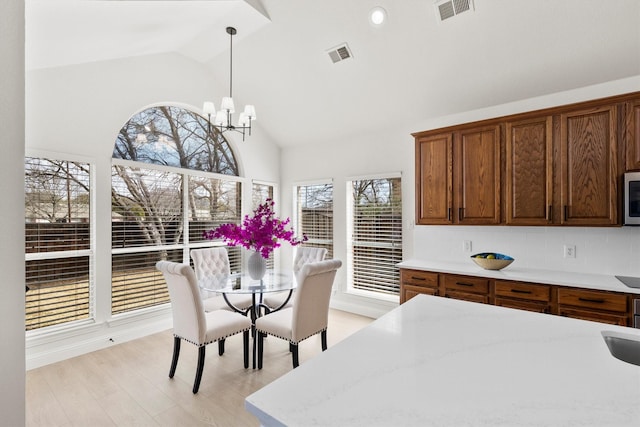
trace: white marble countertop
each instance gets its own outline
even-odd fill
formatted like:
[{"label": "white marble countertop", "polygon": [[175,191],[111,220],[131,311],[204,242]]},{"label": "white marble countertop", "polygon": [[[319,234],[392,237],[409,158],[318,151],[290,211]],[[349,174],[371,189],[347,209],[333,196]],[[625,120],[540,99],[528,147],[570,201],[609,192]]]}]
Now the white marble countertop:
[{"label": "white marble countertop", "polygon": [[440,261],[432,261],[416,259],[410,259],[397,264],[401,268],[406,268],[455,274],[459,274],[497,279],[521,281],[582,288],[613,291],[627,293],[640,294],[640,288],[632,288],[625,285],[617,279],[614,275],[594,274],[516,267],[515,263],[501,270],[485,270],[478,266],[469,258],[469,263]]},{"label": "white marble countertop", "polygon": [[640,367],[620,361],[611,356],[600,332],[606,330],[631,334],[640,339],[639,330],[424,295],[419,295],[373,322],[368,326],[261,389],[246,398],[245,406],[265,426],[614,426],[640,426]]}]

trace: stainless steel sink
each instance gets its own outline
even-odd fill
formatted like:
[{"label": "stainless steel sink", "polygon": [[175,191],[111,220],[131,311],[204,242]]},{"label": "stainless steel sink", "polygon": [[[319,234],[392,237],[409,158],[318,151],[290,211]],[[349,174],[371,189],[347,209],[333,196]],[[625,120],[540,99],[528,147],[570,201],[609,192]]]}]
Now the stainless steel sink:
[{"label": "stainless steel sink", "polygon": [[611,331],[602,331],[602,335],[608,347],[611,354],[618,359],[628,363],[640,366],[640,335],[625,334],[623,333]]}]

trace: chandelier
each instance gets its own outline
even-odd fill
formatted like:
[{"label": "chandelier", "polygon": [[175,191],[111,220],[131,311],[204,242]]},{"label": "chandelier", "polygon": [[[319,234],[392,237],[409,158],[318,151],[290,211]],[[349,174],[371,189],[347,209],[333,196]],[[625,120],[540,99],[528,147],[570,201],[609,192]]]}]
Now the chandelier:
[{"label": "chandelier", "polygon": [[244,142],[246,131],[250,137],[252,121],[256,120],[255,106],[251,105],[246,105],[243,112],[239,113],[237,125],[232,125],[232,116],[235,112],[234,103],[232,97],[232,83],[233,61],[233,37],[237,32],[235,28],[227,26],[226,31],[230,36],[230,73],[229,96],[222,99],[220,111],[215,111],[214,103],[209,101],[204,102],[203,109],[203,114],[207,116],[208,120],[209,132],[211,131],[212,122],[211,118],[214,117],[213,126],[217,128],[220,133],[232,130],[241,133]]}]

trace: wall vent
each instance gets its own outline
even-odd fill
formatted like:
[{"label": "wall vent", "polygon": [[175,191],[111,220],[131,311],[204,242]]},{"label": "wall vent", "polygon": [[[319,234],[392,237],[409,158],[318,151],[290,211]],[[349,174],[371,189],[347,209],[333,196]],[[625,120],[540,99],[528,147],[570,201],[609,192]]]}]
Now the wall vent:
[{"label": "wall vent", "polygon": [[333,63],[336,63],[350,58],[353,56],[347,44],[344,43],[340,45],[330,49],[327,52],[329,56]]},{"label": "wall vent", "polygon": [[435,2],[436,13],[439,18],[439,22],[446,20],[455,16],[459,14],[470,10],[474,10],[473,0],[444,0]]}]

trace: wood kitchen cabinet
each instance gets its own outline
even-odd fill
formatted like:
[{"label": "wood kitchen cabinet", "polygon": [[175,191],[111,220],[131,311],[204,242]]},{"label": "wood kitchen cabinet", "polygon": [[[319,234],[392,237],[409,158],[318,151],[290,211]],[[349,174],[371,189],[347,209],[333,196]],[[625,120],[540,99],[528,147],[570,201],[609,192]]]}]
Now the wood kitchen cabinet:
[{"label": "wood kitchen cabinet", "polygon": [[452,194],[452,154],[453,134],[449,133],[416,139],[416,224],[449,224],[453,223],[452,211],[453,207]]},{"label": "wood kitchen cabinet", "polygon": [[551,286],[543,284],[536,284],[523,282],[513,281],[496,280],[494,294],[495,294],[494,305],[512,308],[543,313],[551,313],[552,290]]},{"label": "wood kitchen cabinet", "polygon": [[416,224],[499,224],[501,219],[500,214],[500,168],[501,162],[500,127],[496,125],[468,129],[416,138]]},{"label": "wood kitchen cabinet", "polygon": [[620,223],[618,218],[617,117],[617,105],[606,105],[601,107],[563,113],[560,117],[560,162],[561,176],[560,205],[561,225],[616,225]]},{"label": "wood kitchen cabinet", "polygon": [[530,311],[624,326],[632,326],[633,319],[632,300],[638,296],[618,292],[579,288],[556,285],[524,282],[513,280],[493,279],[482,277],[401,268],[400,273],[400,304],[419,294],[425,294]]},{"label": "wood kitchen cabinet", "polygon": [[640,98],[626,103],[625,110],[626,110],[625,125],[626,133],[625,137],[626,143],[626,171],[636,171],[640,170]]},{"label": "wood kitchen cabinet", "polygon": [[501,166],[500,125],[494,125],[463,130],[454,134],[453,158],[454,176],[454,216],[457,224],[483,225],[501,223],[501,214],[500,210],[501,202],[500,190]]},{"label": "wood kitchen cabinet", "polygon": [[458,125],[414,134],[416,146],[416,224],[492,225],[497,224],[535,226],[561,225],[566,226],[621,226],[621,181],[624,170],[640,170],[640,92],[613,97]]},{"label": "wood kitchen cabinet", "polygon": [[506,142],[506,165],[505,184],[506,224],[517,225],[549,225],[553,220],[553,160],[552,115],[506,122],[505,126]]},{"label": "wood kitchen cabinet", "polygon": [[445,297],[486,304],[490,303],[489,283],[489,279],[476,277],[446,274],[441,274],[440,277],[441,286],[444,290],[443,295]]},{"label": "wood kitchen cabinet", "polygon": [[558,305],[558,314],[562,316],[594,321],[604,323],[626,326],[631,326],[630,311],[630,297],[625,294],[595,290],[587,290],[576,288],[564,288],[560,287],[557,291]]},{"label": "wood kitchen cabinet", "polygon": [[416,270],[411,270],[401,269],[400,272],[401,287],[400,302],[401,304],[407,301],[413,297],[419,294],[438,295],[439,278],[438,273],[428,272]]}]

